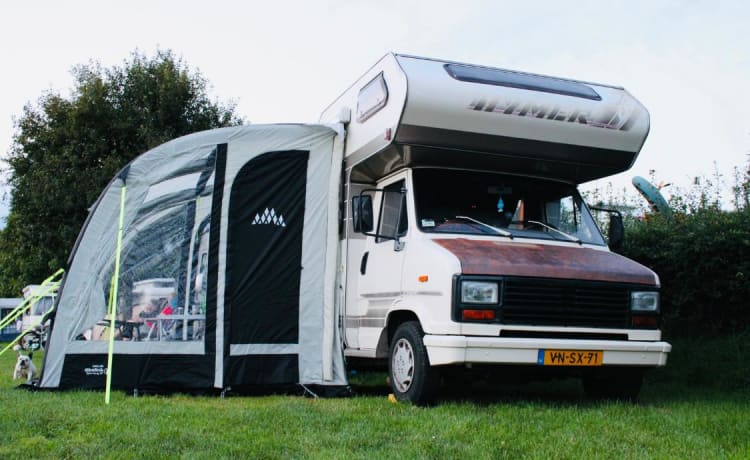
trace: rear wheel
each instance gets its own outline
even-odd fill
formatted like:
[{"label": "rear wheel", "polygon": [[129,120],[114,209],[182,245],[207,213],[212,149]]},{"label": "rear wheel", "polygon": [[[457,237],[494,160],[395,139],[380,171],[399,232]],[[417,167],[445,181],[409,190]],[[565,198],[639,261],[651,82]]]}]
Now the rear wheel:
[{"label": "rear wheel", "polygon": [[417,405],[428,405],[434,403],[440,382],[438,370],[430,366],[427,352],[422,340],[423,334],[418,322],[411,321],[402,324],[397,328],[391,341],[388,365],[389,377],[392,390],[398,400],[409,401]]},{"label": "rear wheel", "polygon": [[600,400],[614,400],[634,402],[637,400],[642,386],[643,378],[643,370],[639,369],[608,369],[603,372],[584,377],[582,380],[584,391],[588,398]]}]

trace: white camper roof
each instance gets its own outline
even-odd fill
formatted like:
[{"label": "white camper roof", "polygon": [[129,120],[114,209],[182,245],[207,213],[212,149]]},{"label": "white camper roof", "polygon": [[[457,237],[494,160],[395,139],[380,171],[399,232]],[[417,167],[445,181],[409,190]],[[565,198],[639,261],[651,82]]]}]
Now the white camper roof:
[{"label": "white camper roof", "polygon": [[0,298],[0,308],[5,309],[12,309],[18,306],[23,300],[24,299],[18,298]]},{"label": "white camper roof", "polygon": [[321,121],[349,121],[346,151],[347,168],[352,168],[352,180],[371,181],[400,167],[424,165],[472,167],[551,177],[578,183],[630,169],[637,156],[649,131],[649,115],[645,108],[623,88],[506,70],[404,55],[387,54],[322,113]]},{"label": "white camper roof", "polygon": [[22,290],[23,298],[29,298],[37,292],[45,292],[46,290],[45,296],[54,296],[57,291],[57,287],[47,290],[46,288],[42,290],[42,286],[37,284],[26,285]]}]

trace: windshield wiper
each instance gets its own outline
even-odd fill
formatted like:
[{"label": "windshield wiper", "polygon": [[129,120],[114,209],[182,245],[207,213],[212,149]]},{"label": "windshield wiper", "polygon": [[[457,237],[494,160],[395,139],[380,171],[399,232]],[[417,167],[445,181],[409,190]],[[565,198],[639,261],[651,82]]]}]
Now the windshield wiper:
[{"label": "windshield wiper", "polygon": [[509,232],[488,224],[467,216],[455,216],[456,219],[463,219],[481,225],[494,231],[500,235],[513,239],[513,235]]},{"label": "windshield wiper", "polygon": [[569,240],[577,243],[582,246],[582,242],[580,239],[573,236],[554,227],[539,221],[531,220],[527,220],[528,223],[535,224],[552,231],[564,236]]}]

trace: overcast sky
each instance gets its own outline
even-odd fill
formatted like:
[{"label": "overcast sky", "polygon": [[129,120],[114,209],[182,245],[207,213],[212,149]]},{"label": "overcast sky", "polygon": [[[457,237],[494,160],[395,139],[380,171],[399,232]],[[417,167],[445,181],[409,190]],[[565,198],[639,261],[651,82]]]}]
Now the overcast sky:
[{"label": "overcast sky", "polygon": [[624,86],[650,110],[651,133],[633,169],[611,179],[616,187],[625,187],[634,175],[648,176],[649,170],[656,170],[659,179],[687,187],[693,176],[713,173],[715,161],[731,186],[732,167],[746,165],[750,146],[750,1],[631,1],[624,2],[578,1],[396,1],[384,0],[231,2],[132,0],[127,2],[36,0],[29,2],[4,2],[0,16],[0,152],[6,153],[13,139],[13,117],[21,115],[23,106],[50,90],[68,95],[73,83],[70,70],[74,65],[96,61],[107,67],[121,64],[136,48],[152,56],[156,48],[170,49],[210,80],[215,98],[236,101],[238,113],[251,122],[315,122],[322,110],[384,54],[392,51]]}]

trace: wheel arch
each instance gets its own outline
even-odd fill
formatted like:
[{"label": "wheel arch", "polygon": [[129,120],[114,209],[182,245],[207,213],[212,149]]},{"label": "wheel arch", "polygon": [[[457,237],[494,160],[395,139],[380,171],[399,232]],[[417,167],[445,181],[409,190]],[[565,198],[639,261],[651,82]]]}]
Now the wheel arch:
[{"label": "wheel arch", "polygon": [[387,358],[391,341],[392,338],[397,328],[402,324],[409,321],[416,321],[422,328],[418,315],[412,310],[397,310],[389,312],[387,317],[385,326],[381,332],[376,349],[376,358]]}]

